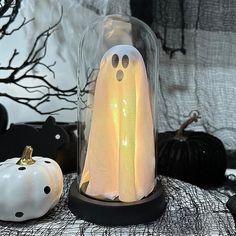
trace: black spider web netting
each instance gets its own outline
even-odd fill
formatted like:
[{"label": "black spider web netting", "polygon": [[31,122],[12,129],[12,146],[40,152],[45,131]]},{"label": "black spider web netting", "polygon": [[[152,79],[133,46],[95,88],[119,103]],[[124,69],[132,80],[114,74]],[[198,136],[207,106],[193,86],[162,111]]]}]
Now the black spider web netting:
[{"label": "black spider web netting", "polygon": [[228,196],[232,196],[233,192],[225,189],[209,190],[204,190],[190,184],[178,180],[160,176],[159,178],[164,186],[166,194],[167,206],[165,212],[157,221],[146,224],[135,225],[126,227],[110,227],[100,226],[74,218],[75,217],[68,208],[68,192],[71,184],[76,177],[76,174],[69,174],[64,176],[64,182],[65,186],[63,195],[58,205],[47,215],[39,219],[29,221],[20,223],[0,222],[0,235],[45,235],[118,235],[188,235],[234,235],[235,230],[233,217],[224,204],[228,200]]}]

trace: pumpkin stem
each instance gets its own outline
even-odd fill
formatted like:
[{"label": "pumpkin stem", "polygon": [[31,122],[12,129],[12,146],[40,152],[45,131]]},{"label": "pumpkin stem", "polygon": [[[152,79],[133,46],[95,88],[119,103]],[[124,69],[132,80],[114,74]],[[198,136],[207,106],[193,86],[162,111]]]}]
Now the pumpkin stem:
[{"label": "pumpkin stem", "polygon": [[30,146],[26,146],[24,149],[23,153],[20,159],[16,164],[19,165],[31,165],[35,163],[35,160],[32,159],[33,148]]},{"label": "pumpkin stem", "polygon": [[187,120],[183,123],[177,131],[175,135],[175,138],[179,140],[185,140],[186,138],[183,134],[185,129],[191,124],[191,123],[196,122],[202,117],[199,114],[194,112],[192,116]]}]

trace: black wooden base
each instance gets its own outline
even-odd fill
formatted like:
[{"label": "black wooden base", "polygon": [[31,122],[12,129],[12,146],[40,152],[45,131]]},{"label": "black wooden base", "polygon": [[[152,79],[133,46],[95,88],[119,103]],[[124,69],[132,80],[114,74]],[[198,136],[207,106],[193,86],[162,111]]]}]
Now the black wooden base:
[{"label": "black wooden base", "polygon": [[155,189],[149,196],[145,198],[135,202],[129,203],[125,203],[117,201],[106,201],[94,199],[87,196],[83,194],[79,191],[77,181],[75,180],[70,189],[69,196],[69,208],[74,215],[81,219],[94,223],[101,225],[114,226],[120,226],[150,222],[155,220],[162,215],[166,205],[163,187],[160,182],[157,182]]}]

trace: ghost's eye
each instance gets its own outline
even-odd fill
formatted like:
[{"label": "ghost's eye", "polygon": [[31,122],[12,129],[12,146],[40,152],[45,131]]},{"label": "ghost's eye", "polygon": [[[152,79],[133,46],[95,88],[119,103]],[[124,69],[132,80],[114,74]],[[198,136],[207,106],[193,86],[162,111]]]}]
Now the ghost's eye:
[{"label": "ghost's eye", "polygon": [[119,63],[119,58],[117,54],[114,54],[112,57],[112,65],[115,69],[118,65]]},{"label": "ghost's eye", "polygon": [[129,57],[126,55],[124,55],[122,59],[122,66],[125,68],[127,68],[129,64]]}]

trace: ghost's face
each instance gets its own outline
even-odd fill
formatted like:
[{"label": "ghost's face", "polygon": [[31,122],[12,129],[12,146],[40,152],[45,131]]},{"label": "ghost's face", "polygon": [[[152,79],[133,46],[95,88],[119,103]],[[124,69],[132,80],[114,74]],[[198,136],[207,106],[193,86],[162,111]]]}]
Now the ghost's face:
[{"label": "ghost's face", "polygon": [[105,54],[102,59],[100,67],[100,70],[106,70],[107,73],[109,73],[109,78],[111,75],[112,78],[117,80],[119,82],[123,81],[129,77],[131,76],[134,77],[134,71],[136,66],[140,61],[141,54],[132,46],[128,45],[119,45],[114,47],[113,47],[105,53]]},{"label": "ghost's face", "polygon": [[112,65],[115,70],[118,66],[120,64],[119,68],[120,67],[123,67],[118,69],[120,70],[117,70],[116,74],[116,78],[118,81],[122,81],[122,80],[124,76],[124,70],[128,67],[129,63],[129,59],[128,55],[123,55],[122,58],[118,58],[120,57],[116,54],[113,54],[112,57]]}]

